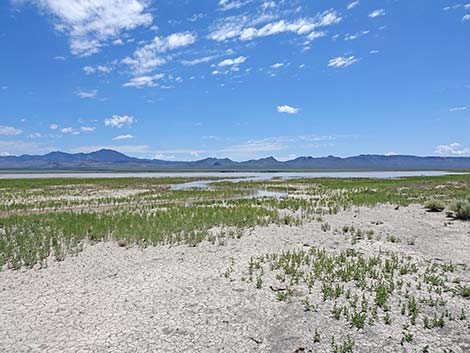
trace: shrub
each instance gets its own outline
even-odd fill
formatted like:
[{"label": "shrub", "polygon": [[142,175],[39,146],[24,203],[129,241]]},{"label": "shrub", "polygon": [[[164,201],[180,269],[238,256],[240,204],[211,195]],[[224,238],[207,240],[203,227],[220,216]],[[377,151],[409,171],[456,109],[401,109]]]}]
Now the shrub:
[{"label": "shrub", "polygon": [[453,216],[457,219],[466,220],[470,220],[470,201],[468,200],[464,200],[462,201],[456,201],[450,205],[450,209],[453,213]]},{"label": "shrub", "polygon": [[428,211],[433,212],[441,212],[445,209],[445,205],[442,201],[433,199],[435,200],[430,200],[425,203],[425,207]]}]

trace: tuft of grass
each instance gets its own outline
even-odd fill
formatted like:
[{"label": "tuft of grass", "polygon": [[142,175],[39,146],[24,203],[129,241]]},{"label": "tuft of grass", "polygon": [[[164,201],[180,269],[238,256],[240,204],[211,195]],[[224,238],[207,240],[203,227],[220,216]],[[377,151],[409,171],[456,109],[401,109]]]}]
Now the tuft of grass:
[{"label": "tuft of grass", "polygon": [[464,220],[470,220],[470,200],[459,200],[461,201],[456,201],[452,203],[448,208],[452,211],[452,215],[457,219]]},{"label": "tuft of grass", "polygon": [[444,202],[440,200],[432,199],[431,199],[424,204],[424,207],[430,212],[442,212],[445,208],[446,207]]},{"label": "tuft of grass", "polygon": [[470,287],[463,286],[459,286],[456,291],[458,295],[463,296],[461,297],[469,299],[470,297]]}]

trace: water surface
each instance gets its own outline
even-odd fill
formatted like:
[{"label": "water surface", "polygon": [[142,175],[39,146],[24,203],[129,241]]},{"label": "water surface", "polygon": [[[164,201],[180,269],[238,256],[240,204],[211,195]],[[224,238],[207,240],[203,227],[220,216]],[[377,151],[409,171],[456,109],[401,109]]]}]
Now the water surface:
[{"label": "water surface", "polygon": [[0,173],[0,179],[23,179],[66,178],[130,178],[134,177],[141,178],[168,178],[172,177],[197,178],[235,178],[235,180],[241,180],[247,178],[251,180],[268,180],[276,177],[284,179],[299,178],[321,178],[325,177],[338,178],[396,178],[414,176],[438,176],[454,174],[460,174],[460,173],[444,171],[373,171],[353,172],[349,171],[339,172],[332,172],[327,171],[323,172],[226,172],[136,172],[125,173],[113,172],[106,173],[104,172],[91,173],[93,172],[75,173]]}]

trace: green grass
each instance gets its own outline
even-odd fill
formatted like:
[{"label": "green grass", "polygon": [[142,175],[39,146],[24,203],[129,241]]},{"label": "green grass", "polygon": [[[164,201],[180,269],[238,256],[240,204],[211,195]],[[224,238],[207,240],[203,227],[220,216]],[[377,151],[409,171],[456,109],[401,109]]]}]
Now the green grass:
[{"label": "green grass", "polygon": [[[470,175],[454,175],[439,177],[415,177],[396,180],[364,179],[336,179],[332,178],[260,181],[249,181],[237,183],[225,182],[213,184],[211,189],[168,190],[170,185],[202,179],[186,178],[151,178],[81,179],[71,178],[49,179],[0,179],[0,265],[7,264],[12,267],[31,266],[53,255],[58,259],[80,250],[84,241],[125,240],[130,244],[153,245],[175,241],[193,244],[207,238],[209,228],[219,226],[244,228],[272,223],[294,225],[313,220],[321,222],[323,231],[330,231],[330,225],[322,220],[322,215],[335,214],[353,206],[389,203],[399,205],[428,202],[449,203],[453,200],[465,200],[470,191]],[[268,198],[256,199],[250,197],[259,189],[288,192],[289,197],[281,199]],[[348,229],[353,243],[365,237],[370,238],[374,235]],[[460,211],[454,209],[457,218],[465,219]],[[387,239],[393,242],[400,240],[391,234]],[[459,209],[465,210],[466,204],[460,204]]]},{"label": "green grass", "polygon": [[[350,248],[340,253],[319,248],[312,247],[308,250],[304,249],[264,255],[250,260],[248,272],[250,276],[248,282],[260,281],[269,288],[283,288],[275,295],[287,305],[302,305],[307,313],[311,313],[313,321],[316,316],[329,317],[333,326],[343,325],[355,330],[360,334],[368,332],[390,332],[385,326],[396,325],[403,328],[403,335],[395,337],[396,344],[407,345],[416,343],[416,326],[421,325],[427,329],[440,330],[456,317],[467,321],[464,309],[453,304],[465,301],[470,294],[469,288],[456,285],[451,277],[458,278],[459,273],[454,265],[416,260],[407,256],[390,253],[382,253],[377,256],[366,256]],[[464,334],[466,327],[460,325],[453,327]],[[335,341],[333,351],[341,350]],[[450,300],[454,301],[452,306],[446,306]],[[454,294],[458,294],[462,299],[455,299]],[[377,325],[379,331],[371,331]]]},{"label": "green grass", "polygon": [[38,215],[12,216],[0,219],[0,227],[2,234],[0,241],[0,266],[5,265],[15,268],[30,266],[42,262],[52,254],[59,260],[67,254],[80,250],[83,241],[125,240],[130,244],[135,244],[143,246],[180,242],[195,244],[207,238],[209,229],[216,226],[245,228],[272,223],[279,223],[284,221],[275,211],[260,207],[240,204],[229,207],[217,205],[208,206],[198,205],[193,207],[177,206],[171,207],[165,210],[156,210],[152,213],[139,207],[133,211],[117,209],[99,213],[83,213],[61,212]]},{"label": "green grass", "polygon": [[470,220],[470,198],[466,199],[468,200],[459,200],[452,203],[449,208],[453,215],[456,219],[465,220]]}]

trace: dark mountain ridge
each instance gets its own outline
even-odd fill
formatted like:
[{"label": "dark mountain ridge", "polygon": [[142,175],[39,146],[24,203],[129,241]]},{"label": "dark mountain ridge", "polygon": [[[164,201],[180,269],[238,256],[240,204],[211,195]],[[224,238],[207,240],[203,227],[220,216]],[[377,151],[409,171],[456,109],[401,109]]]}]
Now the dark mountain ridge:
[{"label": "dark mountain ridge", "polygon": [[28,155],[0,157],[0,170],[69,170],[100,171],[104,170],[151,171],[200,171],[204,170],[213,171],[246,171],[250,170],[269,171],[312,170],[457,170],[470,169],[470,157],[422,157],[407,155],[395,155],[391,156],[379,155],[364,155],[342,158],[333,156],[321,157],[300,157],[287,161],[278,161],[273,157],[237,162],[230,159],[207,158],[196,161],[168,161],[153,159],[142,159],[128,156],[115,150],[104,149],[89,153],[78,153],[74,154],[57,151],[42,155]]}]

